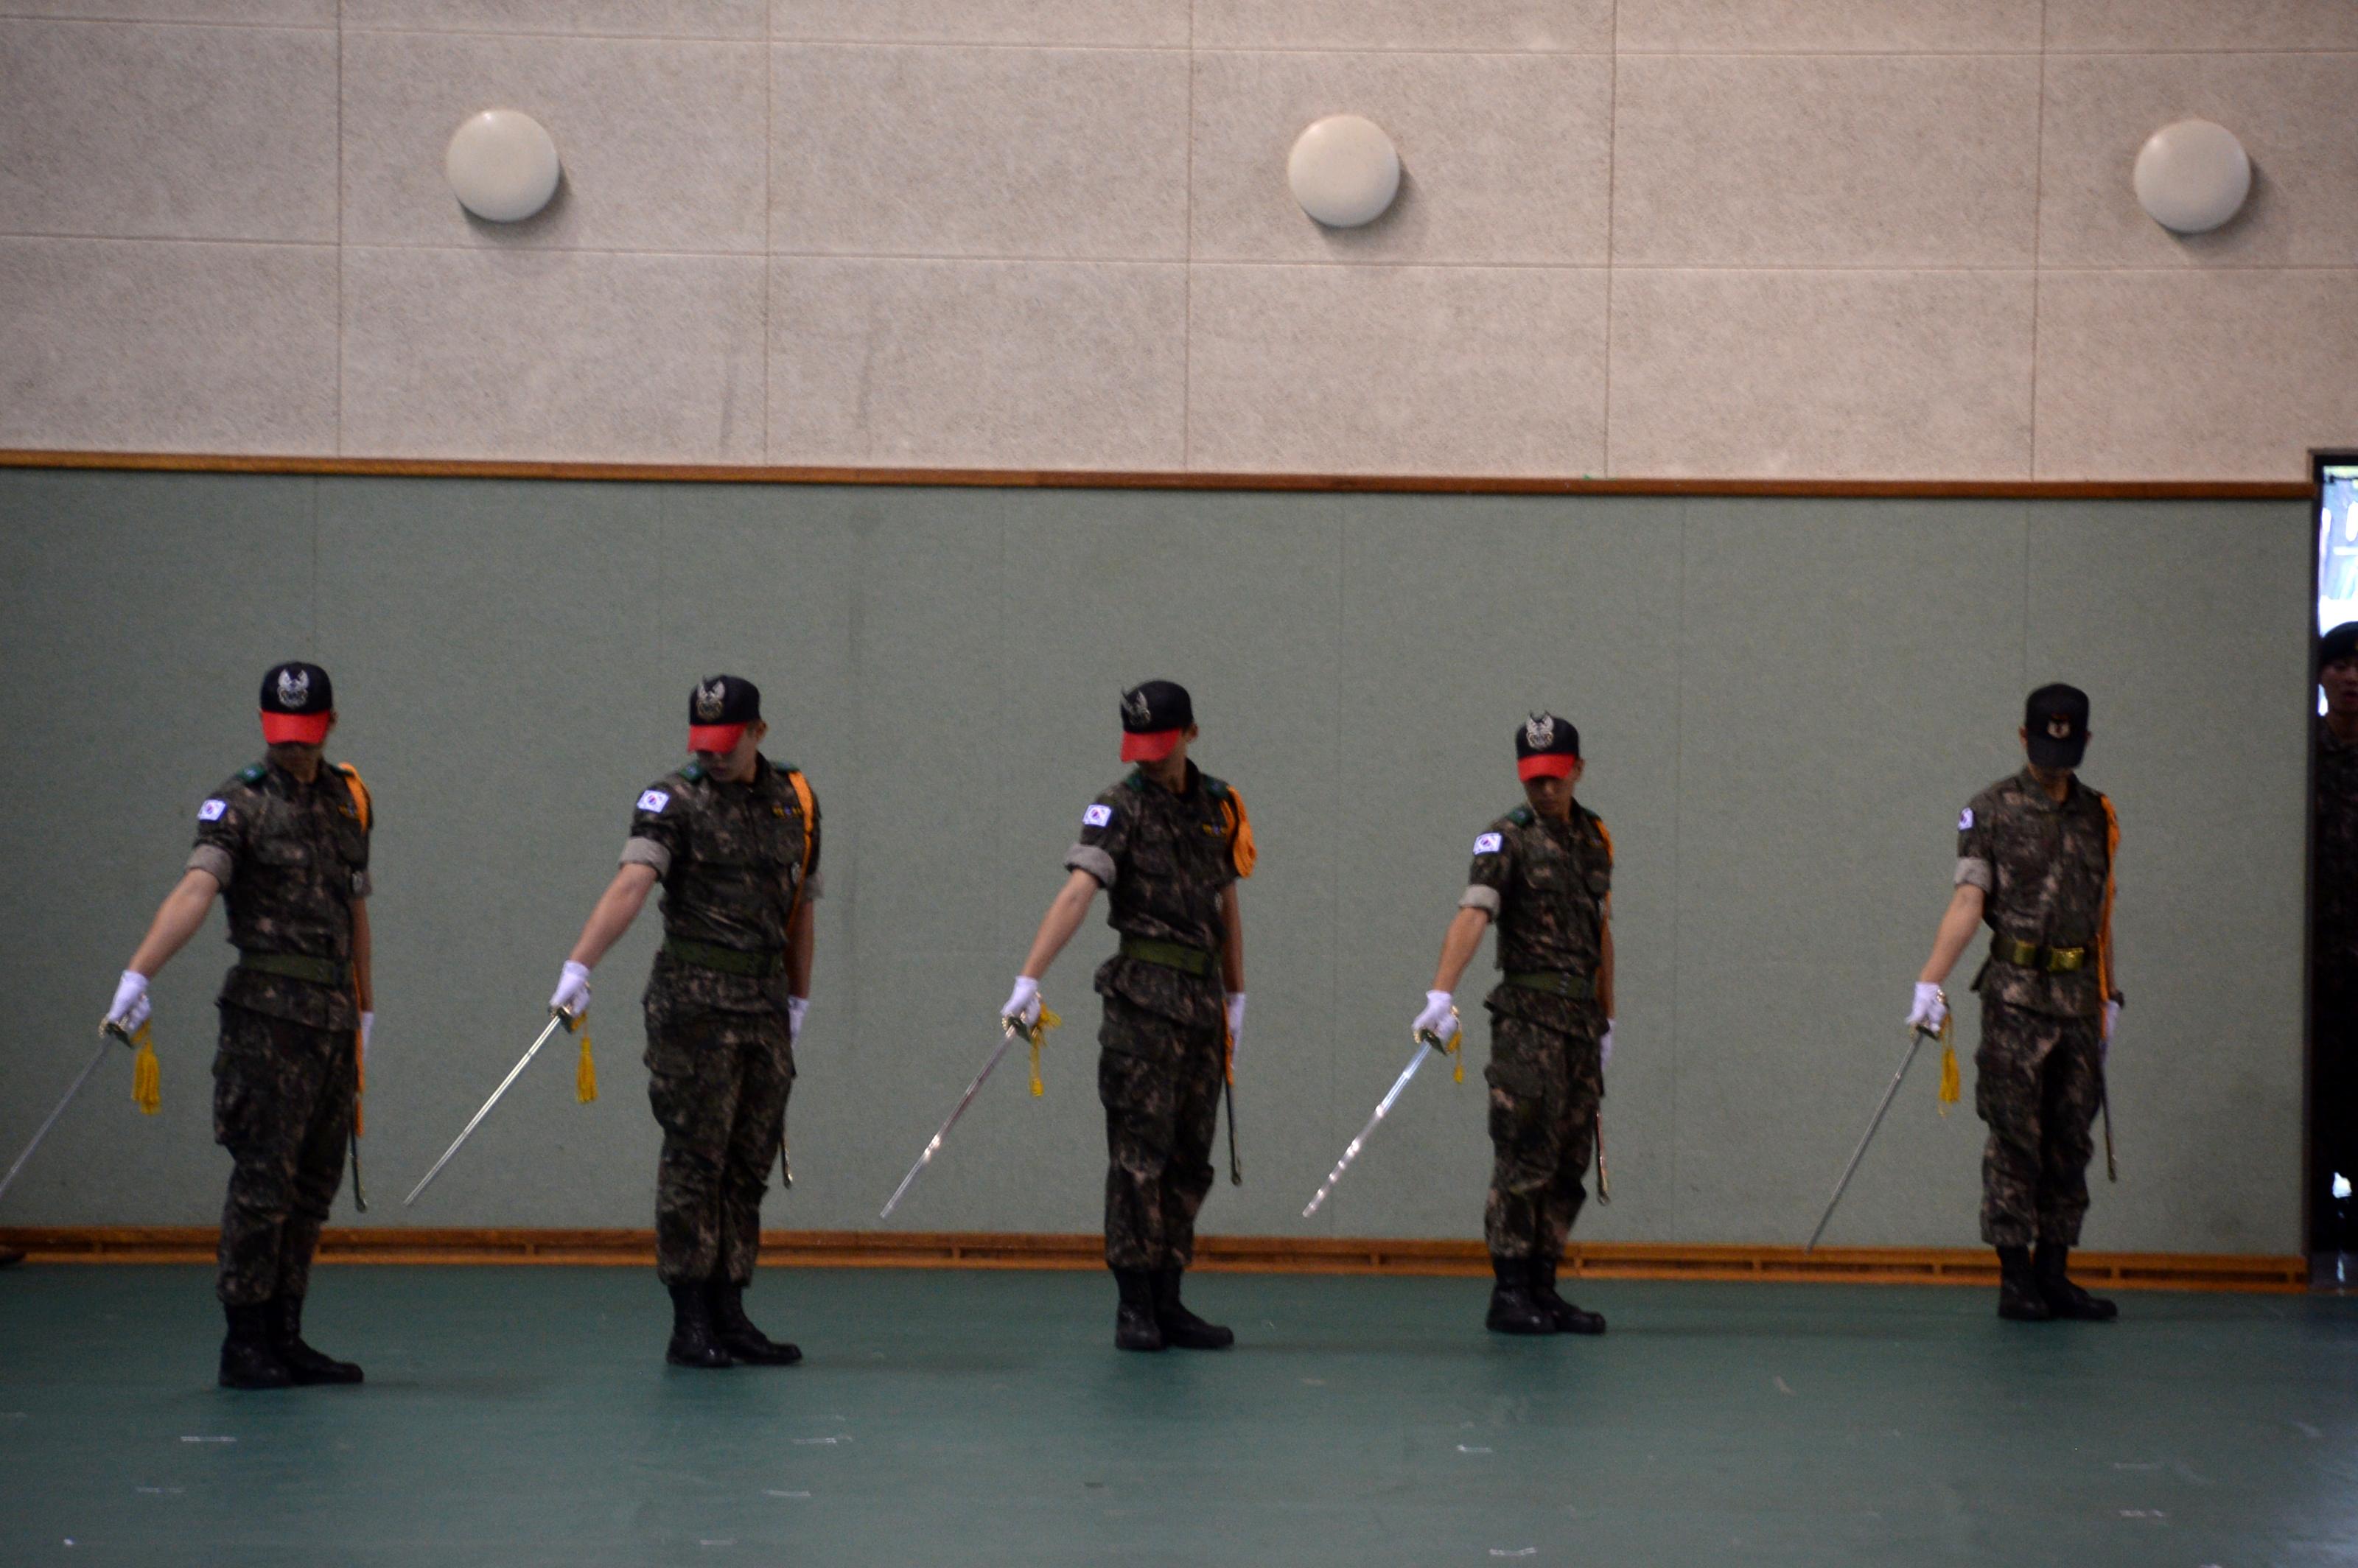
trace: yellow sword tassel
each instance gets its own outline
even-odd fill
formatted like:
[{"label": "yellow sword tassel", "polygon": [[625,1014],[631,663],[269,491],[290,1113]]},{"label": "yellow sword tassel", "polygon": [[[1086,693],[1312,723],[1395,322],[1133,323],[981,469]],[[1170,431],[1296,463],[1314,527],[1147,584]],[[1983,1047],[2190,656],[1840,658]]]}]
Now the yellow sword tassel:
[{"label": "yellow sword tassel", "polygon": [[144,1021],[133,1038],[137,1049],[135,1064],[133,1098],[140,1112],[146,1115],[157,1115],[160,1107],[160,1065],[153,1046],[151,1023]]}]

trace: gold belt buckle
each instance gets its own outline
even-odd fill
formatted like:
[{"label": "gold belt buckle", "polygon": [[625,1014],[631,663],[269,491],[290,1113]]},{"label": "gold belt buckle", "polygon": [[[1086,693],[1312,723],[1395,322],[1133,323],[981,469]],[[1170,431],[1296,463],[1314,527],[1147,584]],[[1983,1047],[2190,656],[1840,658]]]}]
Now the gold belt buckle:
[{"label": "gold belt buckle", "polygon": [[2049,950],[2046,967],[2050,973],[2074,972],[2082,968],[2085,963],[2086,947],[2077,947]]}]

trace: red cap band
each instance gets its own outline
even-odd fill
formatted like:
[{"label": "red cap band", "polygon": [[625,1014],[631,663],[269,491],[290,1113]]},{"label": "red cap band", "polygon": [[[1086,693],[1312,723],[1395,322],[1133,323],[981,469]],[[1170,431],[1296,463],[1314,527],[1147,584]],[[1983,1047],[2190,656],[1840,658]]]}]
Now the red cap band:
[{"label": "red cap band", "polygon": [[1168,756],[1178,742],[1183,732],[1179,728],[1161,731],[1141,733],[1124,732],[1122,739],[1120,759],[1125,762],[1143,762],[1159,761]]},{"label": "red cap band", "polygon": [[263,711],[260,715],[262,729],[266,743],[275,745],[291,743],[314,745],[323,743],[333,715],[330,712],[294,714]]},{"label": "red cap band", "polygon": [[1520,779],[1528,780],[1537,777],[1568,777],[1580,759],[1569,753],[1546,753],[1529,756],[1519,760],[1518,772]]},{"label": "red cap band", "polygon": [[732,752],[749,725],[741,723],[709,725],[691,725],[689,731],[689,749],[696,752],[721,754]]}]

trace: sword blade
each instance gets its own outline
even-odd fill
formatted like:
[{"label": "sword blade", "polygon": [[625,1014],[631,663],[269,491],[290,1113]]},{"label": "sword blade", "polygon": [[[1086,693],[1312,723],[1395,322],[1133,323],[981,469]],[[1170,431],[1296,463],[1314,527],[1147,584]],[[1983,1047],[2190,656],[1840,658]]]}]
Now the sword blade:
[{"label": "sword blade", "polygon": [[1003,1019],[1001,1040],[894,1191],[880,1213],[880,1219],[889,1218],[916,1178],[940,1151],[947,1136],[1021,1033],[1020,1026],[1012,1020]]},{"label": "sword blade", "polygon": [[[2102,1114],[2108,1182],[2117,1183],[2117,1168],[2115,1154],[2112,1121],[2109,1107],[2108,1085],[2102,1079],[2100,1067],[2100,1103]],[[5,1184],[0,1184],[0,1188],[4,1188]]]},{"label": "sword blade", "polygon": [[1600,1205],[1609,1205],[1611,1201],[1609,1173],[1600,1105],[1595,1118],[1595,1130],[1599,1192],[1598,1198]]},{"label": "sword blade", "polygon": [[1402,1092],[1435,1048],[1429,1039],[1420,1037],[1418,1051],[1392,1085],[1361,1130],[1347,1146],[1336,1165],[1303,1211],[1303,1217],[1309,1217],[1320,1207],[1362,1150],[1368,1140],[1389,1113]]},{"label": "sword blade", "polygon": [[1873,1119],[1851,1156],[1834,1188],[1825,1210],[1802,1250],[1805,1257],[1817,1244],[1896,1096],[1900,1085],[1925,1040],[1932,1036],[1919,1027],[1911,1031],[1909,1049],[1884,1094]]},{"label": "sword blade", "polygon": [[458,1152],[513,1084],[529,1065],[549,1037],[567,1020],[564,1014],[553,1011],[549,1022],[449,1146],[404,1200],[404,1207],[411,1206]]},{"label": "sword blade", "polygon": [[1223,1083],[1227,1114],[1229,1175],[1232,1186],[1241,1186],[1241,1173],[1237,1143],[1236,1116],[1232,1079]]},{"label": "sword blade", "polygon": [[81,1072],[0,1181],[0,1195],[4,1195],[50,1130],[107,1054],[110,1047],[120,1036],[110,1033],[102,1041],[97,1052]]}]

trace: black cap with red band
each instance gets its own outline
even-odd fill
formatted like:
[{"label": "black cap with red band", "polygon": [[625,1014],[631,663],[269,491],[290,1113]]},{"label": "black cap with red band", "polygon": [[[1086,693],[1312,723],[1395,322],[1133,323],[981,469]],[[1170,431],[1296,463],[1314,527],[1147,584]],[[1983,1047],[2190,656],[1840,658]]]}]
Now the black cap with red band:
[{"label": "black cap with red band", "polygon": [[1123,736],[1120,756],[1124,762],[1155,762],[1167,757],[1187,728],[1194,723],[1191,697],[1186,688],[1168,680],[1150,680],[1121,694],[1120,719]]},{"label": "black cap with red band", "polygon": [[733,750],[748,726],[760,720],[760,694],[754,684],[736,676],[721,675],[698,684],[691,691],[689,701],[689,750],[704,753],[725,753]]},{"label": "black cap with red band", "polygon": [[274,665],[263,677],[260,693],[260,719],[267,744],[322,744],[332,720],[334,705],[332,687],[328,673],[319,666],[299,661]]},{"label": "black cap with red band", "polygon": [[1574,724],[1544,711],[1531,713],[1526,722],[1517,728],[1515,741],[1519,777],[1527,780],[1540,776],[1567,777],[1581,760],[1579,733]]}]

